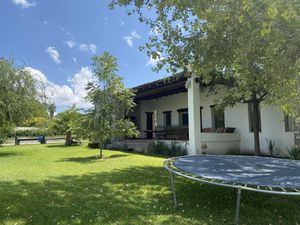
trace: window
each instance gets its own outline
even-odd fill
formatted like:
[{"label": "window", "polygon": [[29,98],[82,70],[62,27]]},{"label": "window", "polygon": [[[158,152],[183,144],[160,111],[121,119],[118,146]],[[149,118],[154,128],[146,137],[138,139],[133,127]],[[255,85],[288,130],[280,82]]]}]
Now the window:
[{"label": "window", "polygon": [[217,108],[216,106],[211,106],[211,114],[212,124],[212,128],[224,128],[225,126],[225,122],[224,109]]},{"label": "window", "polygon": [[289,116],[285,116],[285,122],[284,120],[285,124],[285,131],[288,132],[294,132],[295,130],[295,119],[293,117]]},{"label": "window", "polygon": [[185,112],[181,113],[181,125],[186,126],[188,126],[188,112]]},{"label": "window", "polygon": [[181,109],[177,110],[179,114],[179,125],[184,126],[188,126],[188,121],[189,123],[188,116],[188,110],[186,107],[185,109]]},{"label": "window", "polygon": [[[249,123],[249,128],[250,132],[253,132],[254,130],[254,107],[253,103],[249,103],[248,105],[248,109]],[[258,116],[259,124],[259,132],[261,132],[261,117],[260,106],[259,108],[259,118]]]},{"label": "window", "polygon": [[164,117],[164,127],[168,127],[172,125],[171,112],[172,111],[165,111],[164,113],[163,111]]}]

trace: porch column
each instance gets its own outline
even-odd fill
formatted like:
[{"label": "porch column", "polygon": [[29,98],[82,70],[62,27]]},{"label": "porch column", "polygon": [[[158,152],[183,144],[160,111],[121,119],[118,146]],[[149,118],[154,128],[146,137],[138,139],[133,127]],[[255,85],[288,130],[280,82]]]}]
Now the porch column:
[{"label": "porch column", "polygon": [[195,76],[193,73],[190,78],[188,78],[186,85],[187,90],[188,88],[188,106],[189,128],[189,141],[188,154],[191,155],[197,154],[201,154],[201,145],[200,136],[201,132],[200,123],[201,123],[200,118],[200,90],[199,83],[195,81]]}]

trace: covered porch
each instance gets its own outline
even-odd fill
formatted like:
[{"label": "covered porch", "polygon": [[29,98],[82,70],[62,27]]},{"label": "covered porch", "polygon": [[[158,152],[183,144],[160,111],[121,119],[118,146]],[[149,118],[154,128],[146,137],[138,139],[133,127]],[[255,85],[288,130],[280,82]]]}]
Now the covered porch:
[{"label": "covered porch", "polygon": [[181,73],[171,77],[144,84],[134,88],[136,92],[135,100],[137,105],[134,111],[129,116],[139,129],[140,134],[138,139],[124,140],[127,146],[144,145],[158,141],[162,141],[167,143],[176,142],[184,144],[187,148],[188,154],[192,155],[205,153],[210,154],[234,154],[239,152],[240,148],[240,136],[233,127],[226,127],[224,112],[220,112],[214,108],[213,98],[202,90],[199,80],[191,74],[185,74]]}]

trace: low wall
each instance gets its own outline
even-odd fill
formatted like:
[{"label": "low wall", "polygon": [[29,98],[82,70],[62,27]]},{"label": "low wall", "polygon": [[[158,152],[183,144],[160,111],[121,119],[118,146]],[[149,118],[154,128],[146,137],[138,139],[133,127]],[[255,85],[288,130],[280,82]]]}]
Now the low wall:
[{"label": "low wall", "polygon": [[137,152],[147,153],[148,152],[148,148],[150,144],[155,142],[155,140],[148,140],[140,139],[142,140],[136,139],[126,139],[124,140],[116,141],[109,145],[111,146],[108,147],[118,149],[128,148],[126,149],[132,149]]},{"label": "low wall", "polygon": [[201,149],[202,153],[211,154],[238,154],[240,151],[240,135],[236,133],[201,133],[200,139],[201,145]]},{"label": "low wall", "polygon": [[[240,138],[239,134],[233,133],[201,133],[200,140],[202,149],[202,153],[209,154],[238,154],[240,151]],[[125,148],[132,149],[137,152],[142,152],[147,153],[150,144],[152,143],[163,142],[169,145],[174,142],[178,144],[187,149],[188,149],[189,145],[189,141],[184,140],[159,140],[135,139],[130,140],[126,140],[116,141],[109,147],[119,149]],[[200,155],[200,152],[196,153]]]},{"label": "low wall", "polygon": [[189,141],[187,140],[158,140],[155,142],[163,142],[170,146],[171,146],[172,143],[175,143],[181,146],[186,149],[188,149],[189,143]]}]

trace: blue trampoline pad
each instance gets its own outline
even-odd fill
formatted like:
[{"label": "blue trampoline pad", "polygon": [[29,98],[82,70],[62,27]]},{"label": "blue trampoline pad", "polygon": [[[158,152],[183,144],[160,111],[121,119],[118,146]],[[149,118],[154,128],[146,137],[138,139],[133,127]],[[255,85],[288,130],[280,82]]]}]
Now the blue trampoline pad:
[{"label": "blue trampoline pad", "polygon": [[229,184],[254,185],[257,186],[285,188],[300,188],[300,161],[267,157],[249,156],[216,155],[202,155],[198,156],[189,156],[176,158],[173,164],[176,168],[190,174],[198,177],[212,179],[225,182]]}]

